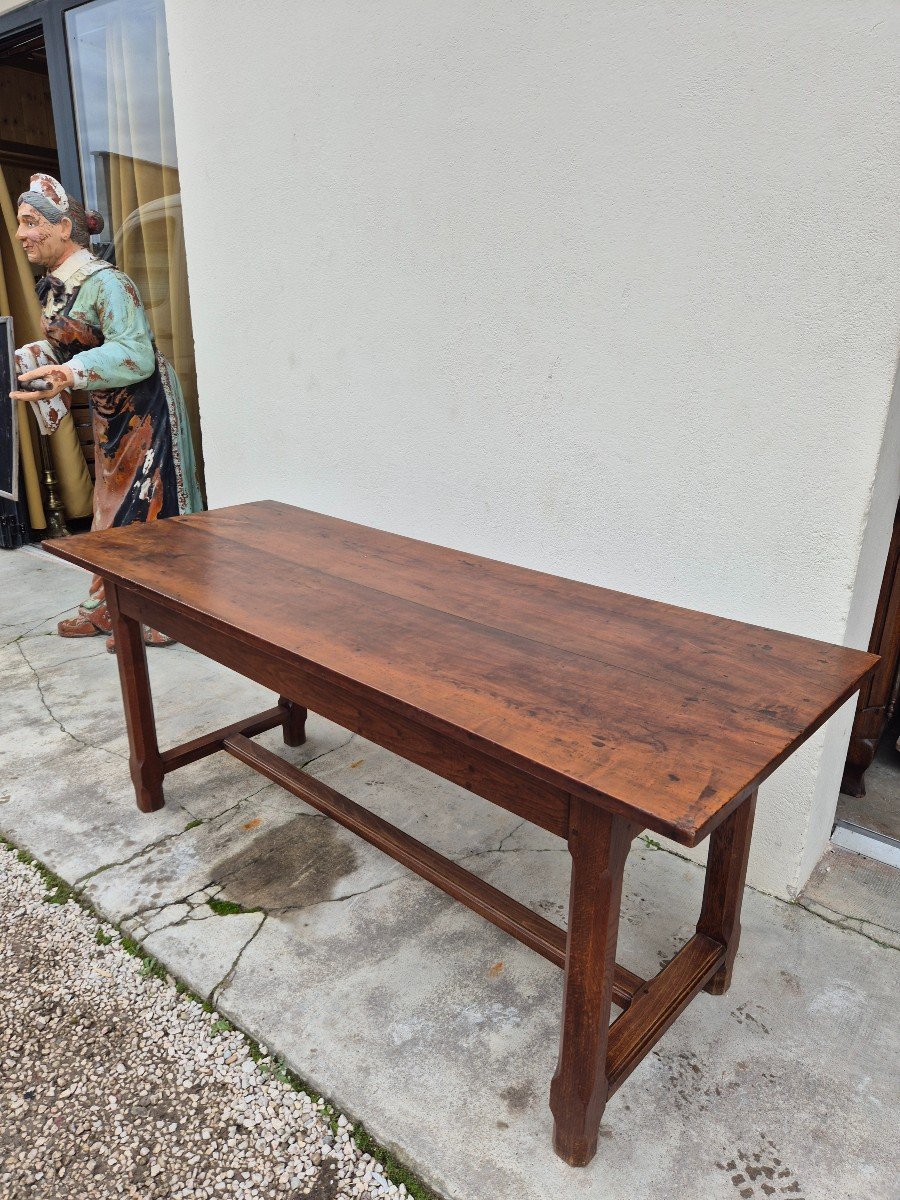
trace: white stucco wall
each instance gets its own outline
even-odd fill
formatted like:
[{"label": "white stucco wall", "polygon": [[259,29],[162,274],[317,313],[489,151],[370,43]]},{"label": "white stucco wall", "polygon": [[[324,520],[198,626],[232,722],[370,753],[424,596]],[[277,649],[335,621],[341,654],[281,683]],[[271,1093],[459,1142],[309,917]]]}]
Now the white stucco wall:
[{"label": "white stucco wall", "polygon": [[[380,5],[342,0],[166,0],[210,501],[216,505],[269,496],[446,544],[789,631],[866,644],[898,488],[896,453],[881,453],[897,356],[900,170],[896,77],[900,8],[891,0],[598,3],[594,0],[388,0]],[[782,895],[801,885],[828,837],[852,705],[764,787],[750,879]]]}]

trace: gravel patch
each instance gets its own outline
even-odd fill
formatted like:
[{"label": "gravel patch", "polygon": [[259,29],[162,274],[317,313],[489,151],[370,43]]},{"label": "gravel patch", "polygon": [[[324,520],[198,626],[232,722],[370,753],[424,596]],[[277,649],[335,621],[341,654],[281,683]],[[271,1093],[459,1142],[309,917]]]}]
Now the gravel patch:
[{"label": "gravel patch", "polygon": [[247,1200],[309,1197],[313,1200],[400,1198],[407,1190],[388,1181],[380,1164],[359,1150],[351,1139],[352,1127],[340,1116],[335,1131],[325,1104],[293,1089],[271,1057],[254,1061],[247,1039],[166,981],[149,974],[147,964],[123,950],[120,935],[70,900],[62,905],[46,903],[47,887],[36,870],[0,847],[0,1199],[5,1200],[104,1200],[125,1197],[137,1200],[210,1200],[224,1196]]}]

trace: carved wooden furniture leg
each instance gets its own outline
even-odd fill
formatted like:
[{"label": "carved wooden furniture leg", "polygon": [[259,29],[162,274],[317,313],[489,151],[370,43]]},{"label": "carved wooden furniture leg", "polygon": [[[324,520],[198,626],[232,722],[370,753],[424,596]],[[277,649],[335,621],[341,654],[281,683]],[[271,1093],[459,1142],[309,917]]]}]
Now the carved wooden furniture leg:
[{"label": "carved wooden furniture leg", "polygon": [[105,579],[105,596],[112,623],[130,751],[130,772],[135,789],[138,808],[143,812],[153,812],[163,807],[163,766],[159,751],[141,622],[121,612],[117,587]]},{"label": "carved wooden furniture leg", "polygon": [[290,700],[282,694],[279,698],[279,706],[286,711],[283,726],[283,740],[285,745],[289,747],[298,747],[306,742],[305,725],[307,714],[307,709]]},{"label": "carved wooden furniture leg", "polygon": [[711,834],[703,902],[697,931],[724,945],[727,951],[725,961],[704,989],[715,996],[725,993],[730,985],[733,965],[740,939],[740,914],[757,794],[755,791],[733,811]]},{"label": "carved wooden furniture leg", "polygon": [[855,718],[848,748],[848,753],[840,788],[840,792],[860,799],[866,795],[865,774],[874,761],[880,738],[886,723],[885,719],[886,707],[882,706],[858,711]]},{"label": "carved wooden furniture leg", "polygon": [[572,864],[562,1024],[559,1058],[550,1093],[550,1106],[554,1116],[554,1150],[573,1167],[588,1164],[596,1150],[600,1121],[608,1093],[606,1061],[623,873],[634,828],[629,822],[577,797],[572,797],[568,840]]}]

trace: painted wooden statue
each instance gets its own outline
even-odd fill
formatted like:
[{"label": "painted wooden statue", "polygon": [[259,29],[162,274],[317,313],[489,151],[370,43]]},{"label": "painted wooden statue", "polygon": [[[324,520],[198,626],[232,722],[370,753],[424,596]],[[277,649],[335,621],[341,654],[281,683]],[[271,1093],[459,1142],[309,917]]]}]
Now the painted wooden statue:
[{"label": "painted wooden statue", "polygon": [[[94,530],[198,511],[202,507],[190,431],[181,389],[174,371],[156,347],[139,294],[130,278],[90,251],[90,237],[104,227],[101,215],[85,210],[48,174],[35,174],[28,190],[19,197],[17,237],[30,263],[45,268],[36,286],[41,303],[44,339],[16,350],[16,366],[20,384],[39,389],[12,392],[15,400],[39,401],[39,420],[45,432],[51,432],[70,403],[72,390],[86,390],[90,396],[95,451]],[[58,623],[60,637],[78,637],[107,634],[107,649],[115,651],[100,578],[94,577],[90,595],[74,617]],[[143,634],[148,645],[167,645],[172,640],[147,628]]]}]

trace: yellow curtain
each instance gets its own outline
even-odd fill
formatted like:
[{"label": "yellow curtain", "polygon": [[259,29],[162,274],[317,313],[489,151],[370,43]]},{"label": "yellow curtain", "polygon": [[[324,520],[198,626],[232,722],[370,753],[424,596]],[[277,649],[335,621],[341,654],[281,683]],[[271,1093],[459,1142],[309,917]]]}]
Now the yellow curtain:
[{"label": "yellow curtain", "polygon": [[[184,394],[201,484],[204,493],[203,462],[192,327],[181,214],[180,181],[176,164],[164,7],[160,4],[154,6],[152,42],[148,42],[146,25],[136,26],[128,21],[123,5],[109,13],[106,35],[108,86],[109,152],[100,155],[105,170],[115,245],[116,265],[134,280],[145,306],[159,349],[175,368]],[[147,60],[154,61],[159,82],[153,107],[147,104]],[[160,158],[160,162],[148,160],[148,153]]]},{"label": "yellow curtain", "polygon": [[[40,313],[30,267],[14,236],[17,222],[14,204],[0,167],[0,313],[12,316],[17,345],[21,345],[41,338]],[[92,511],[92,483],[71,416],[67,414],[58,430],[49,439],[51,457],[58,477],[60,495],[66,514],[70,518],[88,516]],[[22,477],[31,526],[35,529],[45,529],[47,525],[39,481],[40,465],[37,428],[30,413],[30,405],[20,404],[18,408]]]}]

